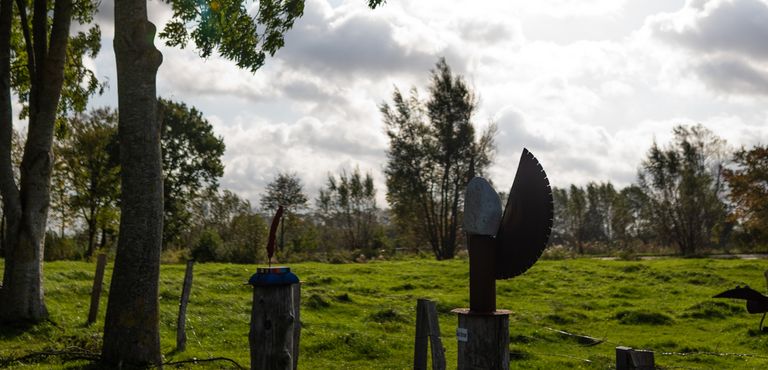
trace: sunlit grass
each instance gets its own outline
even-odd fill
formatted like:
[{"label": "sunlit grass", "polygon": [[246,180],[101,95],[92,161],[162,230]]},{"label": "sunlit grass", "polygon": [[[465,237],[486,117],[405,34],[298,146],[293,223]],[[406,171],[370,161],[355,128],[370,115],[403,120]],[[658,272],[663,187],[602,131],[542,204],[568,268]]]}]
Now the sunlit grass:
[{"label": "sunlit grass", "polygon": [[[515,368],[609,368],[614,365],[614,347],[621,345],[655,350],[657,366],[701,369],[768,368],[768,333],[757,332],[760,316],[747,314],[742,302],[709,298],[715,294],[743,283],[765,292],[763,272],[768,266],[763,260],[668,259],[645,261],[577,260],[541,261],[521,277],[497,283],[498,308],[510,309],[511,365]],[[302,293],[300,369],[404,369],[412,367],[416,298],[436,300],[449,369],[456,366],[456,318],[449,310],[467,305],[468,269],[467,260],[441,261],[415,259],[400,261],[345,264],[302,263],[290,265],[303,282]],[[176,317],[184,270],[184,265],[162,265],[160,287],[162,348],[166,362],[191,358],[230,357],[246,367],[249,363],[247,335],[252,288],[244,284],[255,269],[255,265],[197,264],[187,317],[188,340],[186,353],[174,353]],[[95,265],[81,262],[54,262],[45,264],[46,301],[53,321],[27,330],[0,331],[0,358],[16,357],[35,351],[76,347],[98,352],[111,267],[107,268],[99,321],[90,327],[85,326]],[[675,355],[684,352],[738,353],[757,356]],[[600,344],[554,331],[559,330],[602,339]],[[55,359],[31,367],[63,366]],[[227,363],[198,365],[194,368],[222,368]],[[69,362],[63,367],[77,367],[85,362]]]}]

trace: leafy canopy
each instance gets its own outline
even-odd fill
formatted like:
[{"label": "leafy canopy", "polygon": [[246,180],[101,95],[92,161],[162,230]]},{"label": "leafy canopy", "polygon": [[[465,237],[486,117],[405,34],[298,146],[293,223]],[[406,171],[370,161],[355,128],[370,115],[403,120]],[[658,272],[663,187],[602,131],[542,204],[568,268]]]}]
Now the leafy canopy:
[{"label": "leafy canopy", "polygon": [[[69,112],[84,112],[87,106],[88,98],[94,94],[102,94],[106,86],[106,82],[100,82],[93,71],[84,64],[84,58],[95,58],[101,49],[101,31],[99,25],[93,22],[93,17],[100,3],[100,0],[74,0],[72,4],[72,20],[81,25],[89,25],[87,29],[70,35],[67,45],[67,58],[64,71],[64,81],[58,108],[59,118],[57,122],[59,126],[65,124],[65,118]],[[33,5],[31,0],[16,1],[25,5],[23,11],[18,11],[19,16],[14,17],[11,39],[11,72],[10,79],[11,87],[16,93],[22,108],[19,114],[20,119],[28,118],[29,114],[29,103],[33,74],[39,75],[43,72],[35,69],[35,64],[31,62],[28,51],[34,47],[32,38],[28,38],[23,35],[32,33],[32,25]],[[48,25],[52,23],[53,12],[49,12]]]},{"label": "leafy canopy", "polygon": [[[304,0],[263,0],[254,2],[237,0],[165,0],[172,6],[173,16],[159,36],[165,39],[168,46],[179,46],[184,48],[191,40],[199,51],[201,57],[208,58],[216,49],[223,58],[235,61],[237,66],[254,72],[264,65],[266,54],[272,56],[285,44],[284,35],[303,14],[305,4]],[[368,0],[369,7],[375,8],[385,0]]]}]

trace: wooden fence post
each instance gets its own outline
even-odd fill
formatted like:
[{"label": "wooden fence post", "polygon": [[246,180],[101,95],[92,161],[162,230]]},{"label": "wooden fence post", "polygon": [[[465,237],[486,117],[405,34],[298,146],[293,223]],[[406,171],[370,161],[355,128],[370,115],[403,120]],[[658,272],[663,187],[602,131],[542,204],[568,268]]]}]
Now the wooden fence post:
[{"label": "wooden fence post", "polygon": [[91,299],[89,313],[87,321],[87,325],[91,325],[96,321],[98,313],[100,297],[102,290],[104,272],[107,260],[106,259],[106,254],[98,254],[95,276],[91,294]]},{"label": "wooden fence post", "polygon": [[467,309],[455,309],[451,311],[458,314],[457,338],[458,342],[458,370],[483,369],[492,369],[509,370],[509,317],[510,311],[500,309],[490,313],[475,313]]},{"label": "wooden fence post", "polygon": [[294,318],[293,346],[293,369],[298,369],[299,348],[301,327],[300,314],[301,290],[301,283],[300,282],[291,285],[293,296]]},{"label": "wooden fence post", "polygon": [[764,278],[765,276],[767,287],[768,285],[768,271],[767,269],[764,273]]},{"label": "wooden fence post", "polygon": [[183,284],[182,293],[180,299],[178,319],[177,321],[176,350],[179,352],[185,351],[187,338],[186,333],[186,311],[191,289],[193,277],[193,270],[194,260],[187,260],[186,269]]},{"label": "wooden fence post", "polygon": [[414,370],[426,370],[427,366],[427,359],[428,341],[431,346],[432,360],[432,370],[446,370],[445,352],[440,337],[440,331],[435,302],[424,299],[417,299],[417,305],[416,330],[414,352]]},{"label": "wooden fence post", "polygon": [[296,368],[298,361],[298,354],[297,350],[300,333],[300,324],[298,316],[298,303],[295,298],[298,290],[299,280],[287,267],[271,267],[269,268],[259,268],[249,281],[254,289],[249,337],[251,369],[266,370],[291,370]]},{"label": "wooden fence post", "polygon": [[619,346],[615,348],[616,354],[616,370],[651,370],[655,369],[654,352],[645,350],[636,350],[629,347]]}]

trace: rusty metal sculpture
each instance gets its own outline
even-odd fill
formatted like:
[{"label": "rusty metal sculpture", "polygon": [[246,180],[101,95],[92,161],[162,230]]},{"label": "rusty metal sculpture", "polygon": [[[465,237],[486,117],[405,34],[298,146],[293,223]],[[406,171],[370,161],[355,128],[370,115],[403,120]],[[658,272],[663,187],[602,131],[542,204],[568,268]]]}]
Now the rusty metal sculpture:
[{"label": "rusty metal sculpture", "polygon": [[525,272],[537,261],[546,247],[553,222],[553,199],[548,179],[538,160],[525,148],[522,153],[515,178],[503,214],[499,195],[485,179],[476,176],[469,182],[465,198],[463,228],[467,234],[469,254],[469,290],[470,300],[469,309],[457,309],[453,311],[459,315],[457,332],[458,346],[458,369],[509,369],[508,343],[509,339],[509,311],[496,309],[495,280],[512,278]]},{"label": "rusty metal sculpture", "polygon": [[470,311],[479,313],[495,311],[495,280],[512,278],[525,272],[536,262],[546,248],[553,221],[553,200],[550,185],[546,174],[538,161],[528,150],[524,149],[520,160],[515,178],[502,216],[498,194],[485,179],[478,177],[472,179],[468,185],[465,201],[463,228],[468,235],[468,246],[470,258]]},{"label": "rusty metal sculpture", "polygon": [[768,312],[768,297],[747,286],[742,287],[738,286],[736,288],[725,291],[713,296],[713,298],[729,298],[746,300],[746,304],[747,312],[751,314],[763,313],[759,326],[759,330],[763,331],[763,324],[765,317]]}]

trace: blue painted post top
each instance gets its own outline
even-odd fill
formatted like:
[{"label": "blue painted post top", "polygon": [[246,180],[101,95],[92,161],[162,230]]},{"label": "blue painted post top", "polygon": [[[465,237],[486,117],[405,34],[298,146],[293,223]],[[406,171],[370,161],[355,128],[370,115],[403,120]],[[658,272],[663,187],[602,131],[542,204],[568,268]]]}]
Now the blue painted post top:
[{"label": "blue painted post top", "polygon": [[291,272],[289,267],[279,266],[281,267],[271,267],[257,268],[257,272],[250,277],[248,284],[255,286],[276,286],[289,285],[299,283],[299,279],[295,274]]}]

